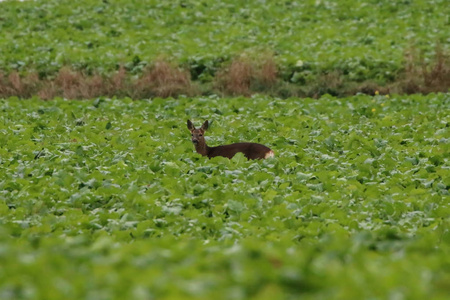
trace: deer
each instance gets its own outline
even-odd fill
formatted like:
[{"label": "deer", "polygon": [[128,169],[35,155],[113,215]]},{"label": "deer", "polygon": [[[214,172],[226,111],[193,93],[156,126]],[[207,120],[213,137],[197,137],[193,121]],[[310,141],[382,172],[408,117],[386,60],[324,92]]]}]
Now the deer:
[{"label": "deer", "polygon": [[268,147],[264,145],[256,143],[251,143],[245,142],[241,143],[237,143],[226,145],[222,145],[214,147],[209,147],[206,143],[204,135],[210,124],[207,119],[200,128],[196,129],[191,121],[187,119],[187,126],[191,133],[192,139],[192,143],[194,144],[196,152],[200,154],[209,158],[220,156],[225,157],[230,159],[239,152],[243,153],[246,158],[250,160],[259,159],[266,159],[274,156],[274,152]]}]

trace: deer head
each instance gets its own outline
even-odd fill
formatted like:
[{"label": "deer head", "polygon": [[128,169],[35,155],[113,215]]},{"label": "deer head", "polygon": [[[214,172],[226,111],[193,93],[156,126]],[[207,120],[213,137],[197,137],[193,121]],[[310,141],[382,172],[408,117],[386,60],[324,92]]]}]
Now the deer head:
[{"label": "deer head", "polygon": [[196,147],[200,145],[204,145],[206,144],[204,136],[205,131],[207,130],[209,125],[208,120],[204,122],[200,129],[196,129],[190,120],[187,121],[187,126],[191,133],[193,143]]}]

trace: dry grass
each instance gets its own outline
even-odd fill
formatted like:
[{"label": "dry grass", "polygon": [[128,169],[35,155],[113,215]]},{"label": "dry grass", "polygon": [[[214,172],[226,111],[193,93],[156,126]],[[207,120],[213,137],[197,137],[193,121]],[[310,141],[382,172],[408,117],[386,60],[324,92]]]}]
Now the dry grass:
[{"label": "dry grass", "polygon": [[108,96],[113,95],[120,96],[120,94],[129,89],[130,86],[127,80],[127,76],[126,71],[123,65],[121,65],[118,71],[113,75],[107,88],[107,94]]},{"label": "dry grass", "polygon": [[106,77],[96,74],[89,76],[82,72],[72,70],[66,67],[62,68],[52,80],[48,79],[39,80],[38,76],[34,73],[22,78],[17,72],[11,72],[8,77],[0,73],[0,97],[18,96],[24,98],[28,98],[34,95],[38,95],[41,99],[46,100],[61,97],[69,99],[89,99],[101,96],[129,96],[135,98],[164,97],[175,97],[182,94],[187,95],[192,95],[195,93],[191,83],[189,73],[171,65],[163,61],[158,61],[139,78],[132,80],[123,66],[114,74],[110,77]]},{"label": "dry grass", "polygon": [[101,96],[108,96],[108,91],[112,85],[108,81],[108,80],[99,75],[88,76],[81,72],[72,70],[68,68],[62,68],[58,73],[54,80],[45,80],[41,88],[38,93],[39,97],[45,100],[51,99],[55,97],[63,97],[69,99],[88,99]]},{"label": "dry grass", "polygon": [[435,58],[431,63],[426,63],[423,58],[418,55],[413,49],[406,53],[405,58],[405,69],[402,75],[398,81],[392,84],[392,88],[397,92],[406,94],[419,93],[427,94],[433,92],[448,92],[450,88],[450,57],[444,53],[440,47],[436,45]]},{"label": "dry grass", "polygon": [[224,94],[237,96],[238,95],[250,96],[251,92],[250,88],[254,74],[254,68],[252,64],[246,59],[241,58],[237,58],[231,62],[230,66],[220,71],[216,74],[215,81],[215,85],[218,90]]},{"label": "dry grass", "polygon": [[215,88],[225,95],[231,95],[235,96],[240,95],[248,96],[257,92],[270,92],[278,81],[278,69],[272,55],[265,55],[262,57],[257,57],[252,60],[245,56],[242,56],[234,59],[228,67],[226,67],[217,73],[215,79]]},{"label": "dry grass", "polygon": [[257,76],[261,82],[264,86],[270,87],[274,86],[277,82],[278,78],[278,69],[276,64],[272,56],[269,56],[264,59],[260,68],[258,71]]},{"label": "dry grass", "polygon": [[29,98],[36,95],[45,100],[61,97],[69,99],[89,99],[101,96],[112,97],[123,97],[127,96],[135,99],[157,97],[176,97],[182,95],[192,96],[196,95],[216,93],[235,96],[249,96],[255,93],[261,93],[285,98],[293,96],[302,97],[319,97],[324,94],[330,94],[336,96],[345,96],[361,93],[373,95],[377,92],[381,94],[395,93],[402,94],[441,92],[448,92],[450,88],[450,58],[437,46],[435,58],[430,62],[426,62],[411,50],[405,57],[405,67],[393,82],[383,85],[371,81],[359,82],[350,81],[338,71],[332,71],[321,74],[315,74],[315,80],[304,84],[292,83],[281,79],[273,55],[247,56],[243,55],[232,60],[230,64],[217,72],[212,83],[204,83],[200,87],[191,81],[190,72],[164,60],[156,60],[138,79],[127,73],[123,65],[111,76],[91,75],[65,67],[59,70],[55,77],[40,79],[36,73],[21,75],[15,71],[8,74],[0,73],[0,99],[15,96],[22,98]]},{"label": "dry grass", "polygon": [[41,89],[37,92],[37,96],[43,100],[49,100],[59,96],[58,90],[55,85],[54,83],[49,81],[50,82],[46,82]]},{"label": "dry grass", "polygon": [[0,97],[6,97],[17,96],[21,97],[26,98],[32,97],[40,87],[41,83],[37,74],[33,72],[28,74],[25,76],[21,76],[17,71],[13,71],[7,76],[0,72]]},{"label": "dry grass", "polygon": [[165,61],[160,60],[155,62],[137,81],[134,85],[133,93],[132,96],[137,96],[137,98],[147,98],[156,96],[165,98],[168,97],[175,97],[182,94],[187,95],[193,95],[193,90],[190,78],[190,73],[172,65]]}]

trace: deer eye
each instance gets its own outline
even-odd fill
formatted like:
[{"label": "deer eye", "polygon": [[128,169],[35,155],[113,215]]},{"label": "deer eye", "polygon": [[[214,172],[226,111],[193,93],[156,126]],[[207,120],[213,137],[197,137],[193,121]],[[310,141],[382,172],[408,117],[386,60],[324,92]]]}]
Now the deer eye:
[{"label": "deer eye", "polygon": [[190,135],[193,136],[193,134]]},{"label": "deer eye", "polygon": [[200,135],[200,137],[204,135],[200,134],[199,137]]}]

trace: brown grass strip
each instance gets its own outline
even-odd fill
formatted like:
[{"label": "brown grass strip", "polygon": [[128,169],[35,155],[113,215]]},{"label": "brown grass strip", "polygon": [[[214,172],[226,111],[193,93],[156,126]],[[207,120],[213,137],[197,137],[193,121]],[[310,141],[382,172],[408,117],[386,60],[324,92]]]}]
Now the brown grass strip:
[{"label": "brown grass strip", "polygon": [[97,74],[89,75],[81,71],[76,71],[67,67],[61,68],[54,78],[41,78],[34,72],[22,75],[15,71],[8,74],[0,72],[0,98],[6,98],[15,96],[25,99],[35,96],[45,100],[61,97],[68,99],[90,99],[102,96],[109,97],[129,97],[136,99],[159,97],[177,97],[181,95],[192,96],[204,94],[217,94],[225,96],[249,96],[257,93],[284,98],[291,97],[319,97],[324,94],[329,94],[340,97],[362,93],[372,95],[376,93],[385,94],[391,93],[398,94],[404,94],[442,92],[450,92],[450,57],[437,46],[435,58],[432,62],[427,63],[412,50],[405,57],[405,66],[394,81],[383,85],[372,81],[359,82],[349,81],[347,77],[338,71],[331,71],[324,73],[314,74],[314,79],[307,83],[292,83],[281,77],[274,59],[273,55],[264,54],[259,57],[255,56],[251,58],[244,55],[237,57],[216,73],[212,83],[192,82],[189,71],[164,60],[158,60],[153,63],[138,77],[129,74],[123,66],[109,76],[104,76]]},{"label": "brown grass strip", "polygon": [[165,98],[178,96],[182,94],[187,95],[193,95],[193,90],[190,78],[190,73],[175,66],[167,62],[161,60],[155,62],[149,69],[145,71],[141,77],[134,83],[133,98],[140,98],[161,97]]}]

